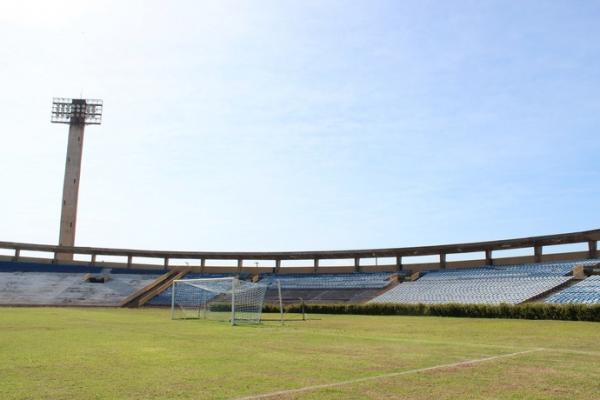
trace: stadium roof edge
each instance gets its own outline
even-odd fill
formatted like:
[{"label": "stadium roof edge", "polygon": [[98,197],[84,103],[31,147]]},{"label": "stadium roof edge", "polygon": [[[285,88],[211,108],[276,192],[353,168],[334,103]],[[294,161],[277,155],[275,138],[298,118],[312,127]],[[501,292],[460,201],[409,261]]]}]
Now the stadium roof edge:
[{"label": "stadium roof edge", "polygon": [[600,238],[600,229],[591,230],[559,234],[490,241],[426,246],[371,249],[339,250],[301,251],[266,252],[225,252],[203,251],[173,251],[151,250],[65,246],[25,243],[0,241],[0,248],[7,249],[14,249],[17,254],[21,251],[31,251],[96,255],[180,259],[187,259],[258,260],[263,259],[282,260],[325,259],[419,256],[477,252],[490,252],[496,250],[505,250],[535,247],[536,253],[544,246],[559,245],[588,242],[590,254],[596,255],[597,242]]}]

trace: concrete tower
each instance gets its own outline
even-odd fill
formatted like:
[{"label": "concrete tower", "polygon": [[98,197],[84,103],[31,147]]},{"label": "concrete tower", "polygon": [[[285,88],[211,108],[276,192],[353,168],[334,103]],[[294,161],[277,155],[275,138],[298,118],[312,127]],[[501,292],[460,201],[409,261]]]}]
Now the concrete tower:
[{"label": "concrete tower", "polygon": [[[56,123],[64,123],[69,124],[69,133],[64,180],[59,237],[59,246],[75,246],[75,240],[79,187],[85,124],[101,124],[103,100],[54,98],[53,102],[51,122]],[[74,258],[72,254],[63,253],[56,255],[59,261],[70,261]]]}]

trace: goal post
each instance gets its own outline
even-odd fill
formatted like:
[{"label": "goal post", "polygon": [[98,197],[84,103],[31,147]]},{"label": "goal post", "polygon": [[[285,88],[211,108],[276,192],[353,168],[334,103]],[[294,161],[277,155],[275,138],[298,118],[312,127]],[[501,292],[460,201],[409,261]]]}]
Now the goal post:
[{"label": "goal post", "polygon": [[228,321],[233,325],[241,323],[260,323],[267,286],[263,284],[244,281],[234,277],[224,278],[207,278],[174,280],[172,284],[171,315],[172,319],[206,319],[224,321]]}]

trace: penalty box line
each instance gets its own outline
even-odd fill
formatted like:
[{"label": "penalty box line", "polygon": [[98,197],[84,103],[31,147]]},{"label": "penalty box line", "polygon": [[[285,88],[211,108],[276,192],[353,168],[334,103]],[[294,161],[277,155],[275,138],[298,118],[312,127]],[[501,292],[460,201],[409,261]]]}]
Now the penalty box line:
[{"label": "penalty box line", "polygon": [[384,374],[325,384],[313,385],[295,389],[284,390],[273,392],[237,398],[232,400],[253,400],[293,394],[335,387],[375,380],[376,380],[436,370],[441,369],[471,365],[506,358],[514,357],[535,352],[545,351],[548,349],[539,348],[506,354],[476,359],[467,360],[454,363],[444,364],[434,366]]}]

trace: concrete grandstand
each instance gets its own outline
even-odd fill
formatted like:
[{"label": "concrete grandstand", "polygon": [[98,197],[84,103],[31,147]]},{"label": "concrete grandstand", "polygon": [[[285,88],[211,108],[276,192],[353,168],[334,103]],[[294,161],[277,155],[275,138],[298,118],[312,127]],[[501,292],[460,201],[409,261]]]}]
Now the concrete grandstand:
[{"label": "concrete grandstand", "polygon": [[[0,305],[123,306],[164,306],[170,303],[170,284],[174,279],[189,278],[235,276],[245,280],[260,281],[268,285],[267,301],[275,301],[276,281],[280,284],[285,302],[303,301],[317,303],[409,303],[518,304],[531,301],[545,301],[551,303],[600,303],[600,287],[598,275],[597,241],[600,237],[600,230],[486,242],[404,248],[338,251],[288,252],[175,252],[57,246],[21,243],[0,242]],[[587,245],[587,251],[544,254],[543,247],[576,243]],[[533,249],[533,256],[494,258],[493,251],[527,249]],[[440,260],[436,263],[403,264],[403,257],[435,255]],[[481,260],[447,261],[447,254],[482,253]],[[364,260],[373,258],[392,259],[394,264],[363,265]],[[309,260],[312,267],[283,266],[282,261]],[[352,266],[320,266],[321,259],[337,262],[352,261]],[[234,260],[236,266],[218,266],[216,260]],[[161,264],[141,263],[141,259],[158,259]],[[73,261],[66,262],[58,256],[72,254]],[[258,260],[255,267],[244,265],[247,260]]]}]

